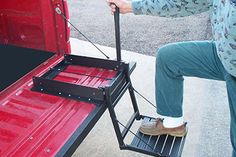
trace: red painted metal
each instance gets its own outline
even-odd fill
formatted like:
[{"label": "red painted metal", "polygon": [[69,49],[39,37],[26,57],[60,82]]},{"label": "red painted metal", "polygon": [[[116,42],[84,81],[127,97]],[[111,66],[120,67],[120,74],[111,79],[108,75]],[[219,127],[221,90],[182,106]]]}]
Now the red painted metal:
[{"label": "red painted metal", "polygon": [[[34,92],[30,90],[33,84],[32,79],[33,76],[41,76],[63,59],[63,54],[70,54],[70,40],[69,42],[70,30],[69,25],[55,12],[55,8],[59,7],[64,14],[69,18],[69,15],[66,0],[12,0],[10,1],[2,1],[0,5],[0,43],[54,52],[57,54],[48,60],[0,93],[0,156],[12,156],[16,157],[31,156],[54,156],[82,123],[90,113],[94,110],[96,106],[92,104],[50,95]],[[103,86],[110,82],[106,78],[111,78],[115,76],[117,72],[97,68],[76,66],[69,66],[55,78],[56,80],[94,87]],[[105,77],[104,78],[92,77],[94,76]],[[93,76],[86,76],[82,74],[93,75]]]},{"label": "red painted metal", "polygon": [[[64,98],[40,93],[31,91],[32,85],[31,75],[25,78],[25,84],[19,88],[19,87],[14,91],[10,92],[6,99],[0,94],[0,104],[0,156],[14,156],[18,157],[27,156],[54,156],[60,149],[74,132],[91,112],[95,109],[96,105],[87,103]],[[111,70],[107,70],[99,68],[79,66],[68,66],[65,70],[58,74],[58,75],[55,79],[59,81],[68,82],[93,87],[102,86],[108,84],[110,80],[105,78],[109,78],[111,79],[116,76],[116,72]],[[62,58],[59,57],[51,63],[47,63],[47,67],[51,67],[53,63],[58,63]],[[45,72],[46,67],[42,68],[40,72],[38,68],[38,76]]]},{"label": "red painted metal", "polygon": [[[63,72],[59,73],[57,77],[55,77],[55,81],[56,80],[64,82],[67,82],[79,85],[85,84],[87,86],[91,87],[95,87],[95,88],[107,85],[111,79],[115,76],[117,72],[112,70],[107,70],[99,68],[89,67],[79,66],[71,65],[67,67]],[[83,77],[86,73],[87,77]]]},{"label": "red painted metal", "polygon": [[66,53],[70,53],[70,44],[69,40],[70,32],[69,27],[62,17],[55,12],[55,8],[59,7],[66,16],[69,17],[68,9],[66,0],[12,0],[8,1],[1,1],[0,8],[0,43],[8,44],[12,45],[43,50],[62,54]]}]

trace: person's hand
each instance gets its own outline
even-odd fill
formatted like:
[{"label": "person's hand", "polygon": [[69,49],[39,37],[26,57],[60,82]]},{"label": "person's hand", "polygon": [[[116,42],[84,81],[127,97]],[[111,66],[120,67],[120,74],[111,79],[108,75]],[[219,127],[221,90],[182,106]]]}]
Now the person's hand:
[{"label": "person's hand", "polygon": [[108,5],[110,6],[112,15],[114,15],[114,13],[116,10],[116,6],[119,8],[120,12],[120,13],[124,14],[133,12],[132,11],[132,9],[131,2],[126,0],[107,0]]}]

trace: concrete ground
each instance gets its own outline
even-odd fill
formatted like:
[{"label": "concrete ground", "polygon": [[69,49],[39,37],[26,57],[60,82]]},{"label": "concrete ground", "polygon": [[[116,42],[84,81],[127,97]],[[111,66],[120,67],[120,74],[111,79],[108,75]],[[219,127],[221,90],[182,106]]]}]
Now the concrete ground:
[{"label": "concrete ground", "polygon": [[[122,15],[120,20],[121,30],[121,42],[123,50],[129,50],[131,51],[149,55],[155,55],[157,48],[163,45],[168,43],[180,41],[197,40],[206,40],[211,38],[211,32],[209,20],[209,13],[203,13],[198,15],[180,18],[168,18],[149,16],[141,16],[143,15],[136,16],[132,14]],[[106,3],[106,0],[94,0],[90,1],[86,0],[67,0],[69,5],[70,21],[75,25],[88,37],[95,43],[111,47],[115,47],[114,28],[114,20]],[[71,29],[71,35],[82,40],[86,40],[72,28]]]},{"label": "concrete ground", "polygon": [[[185,81],[184,108],[185,114],[185,119],[188,123],[189,130],[182,156],[185,157],[230,157],[232,149],[230,144],[229,133],[229,111],[227,101],[227,96],[224,82],[206,80],[194,78],[186,78]],[[73,155],[73,157],[102,157],[106,156],[109,157],[113,156],[118,157],[138,157],[147,156],[135,152],[119,150],[118,144],[108,111],[105,113]],[[142,93],[154,103],[154,77],[155,57],[140,54],[128,51],[122,51],[122,56],[124,61],[137,61],[137,67],[132,76],[132,81],[135,88]],[[87,42],[75,39],[71,39],[73,54],[84,55],[94,57],[98,57],[105,58]],[[131,104],[129,98],[126,94],[123,99],[119,103],[117,107],[118,118],[124,123],[132,111]],[[153,116],[157,116],[154,109],[138,96],[137,97],[139,107],[142,114]],[[102,50],[108,54],[111,58],[115,58],[115,49],[110,47],[103,46],[99,46]]]}]

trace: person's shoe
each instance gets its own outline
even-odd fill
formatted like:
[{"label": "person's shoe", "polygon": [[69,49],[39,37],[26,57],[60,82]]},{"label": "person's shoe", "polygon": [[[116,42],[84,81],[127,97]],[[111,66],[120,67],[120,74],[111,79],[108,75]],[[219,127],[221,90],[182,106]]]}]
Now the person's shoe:
[{"label": "person's shoe", "polygon": [[178,137],[182,137],[186,135],[187,131],[186,123],[183,124],[183,125],[173,128],[165,128],[163,124],[163,119],[157,118],[157,119],[152,121],[146,122],[143,121],[139,129],[140,132],[144,134],[155,136],[161,135],[165,134]]}]

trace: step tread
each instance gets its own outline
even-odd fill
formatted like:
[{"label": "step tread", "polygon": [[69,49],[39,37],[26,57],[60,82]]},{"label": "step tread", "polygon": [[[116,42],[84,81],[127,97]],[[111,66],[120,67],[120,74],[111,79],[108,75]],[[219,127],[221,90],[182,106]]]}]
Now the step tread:
[{"label": "step tread", "polygon": [[[162,156],[176,157],[180,157],[182,153],[183,148],[185,141],[186,136],[182,137],[175,137],[168,135],[152,136],[143,134],[140,132],[138,130],[136,134],[138,137],[135,136],[132,142],[131,141],[131,146],[136,148],[139,149],[144,150],[148,153],[149,151],[151,154],[155,154],[158,156],[159,153]],[[150,121],[154,118],[146,117],[142,120],[146,121]]]}]

